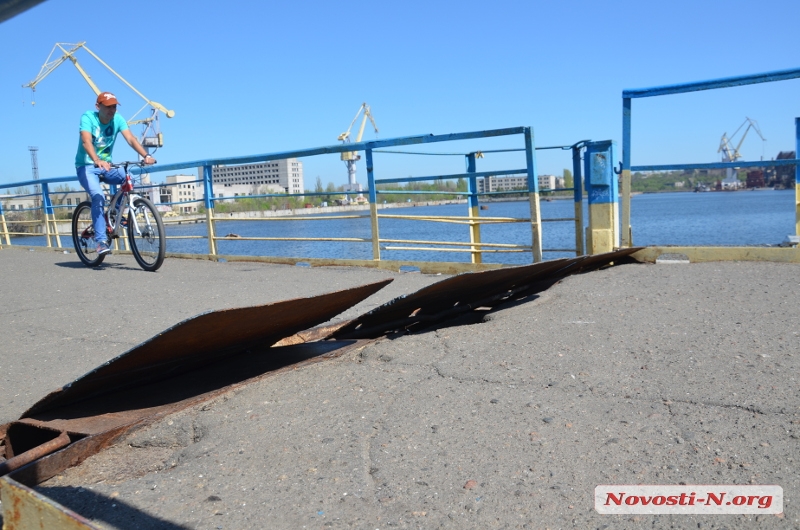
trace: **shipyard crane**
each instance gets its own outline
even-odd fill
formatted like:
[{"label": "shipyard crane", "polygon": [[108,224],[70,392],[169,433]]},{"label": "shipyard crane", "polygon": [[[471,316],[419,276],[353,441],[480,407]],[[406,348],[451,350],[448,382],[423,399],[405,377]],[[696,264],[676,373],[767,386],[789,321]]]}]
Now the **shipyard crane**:
[{"label": "shipyard crane", "polygon": [[[339,135],[337,139],[345,143],[350,143],[350,132],[353,126],[363,111],[363,115],[358,134],[355,141],[357,143],[362,140],[367,118],[370,120],[376,134],[379,132],[370,108],[368,104],[363,102],[347,130]],[[360,186],[356,181],[356,163],[361,157],[356,151],[341,152],[341,158],[345,163],[348,170],[348,180],[347,191],[362,191]]]},{"label": "shipyard crane", "polygon": [[[742,145],[747,134],[752,127],[763,141],[766,141],[762,134],[756,121],[746,117],[745,120],[729,138],[726,133],[723,134],[719,145],[718,153],[722,153],[722,162],[735,162],[743,157],[739,150]],[[726,168],[726,177],[725,181],[729,183],[733,181],[734,177],[734,168]],[[747,125],[743,132],[738,144],[734,147],[731,145],[734,138],[745,125]]]},{"label": "shipyard crane", "polygon": [[[164,114],[168,118],[172,118],[175,114],[174,110],[170,110],[158,103],[147,98],[99,57],[88,48],[84,41],[76,44],[64,43],[56,43],[36,78],[27,84],[23,85],[23,88],[31,88],[34,93],[36,86],[59,66],[68,60],[72,63],[97,96],[101,91],[79,63],[74,54],[82,48],[93,57],[145,101],[145,105],[136,112],[127,122],[129,126],[140,124],[143,125],[143,131],[139,141],[145,149],[163,147],[163,136],[160,131],[159,120],[159,112]],[[140,119],[135,119],[146,107],[150,107],[150,116]],[[55,59],[51,60],[59,51],[63,54]],[[34,106],[35,101],[31,101]]]}]

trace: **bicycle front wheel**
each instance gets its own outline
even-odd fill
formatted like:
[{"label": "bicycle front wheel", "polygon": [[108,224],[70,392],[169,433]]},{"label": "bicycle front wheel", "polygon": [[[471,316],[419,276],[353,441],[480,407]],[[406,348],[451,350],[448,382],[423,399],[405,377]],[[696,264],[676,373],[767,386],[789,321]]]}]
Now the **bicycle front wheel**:
[{"label": "bicycle front wheel", "polygon": [[98,255],[96,251],[95,233],[91,213],[91,202],[87,201],[80,203],[73,212],[72,223],[72,237],[75,250],[80,260],[86,265],[92,267],[100,265],[105,258],[105,254]]},{"label": "bicycle front wheel", "polygon": [[140,266],[147,271],[155,271],[162,265],[166,250],[166,238],[163,223],[160,215],[151,201],[144,198],[137,198],[129,210],[128,223],[128,237],[133,255]]}]

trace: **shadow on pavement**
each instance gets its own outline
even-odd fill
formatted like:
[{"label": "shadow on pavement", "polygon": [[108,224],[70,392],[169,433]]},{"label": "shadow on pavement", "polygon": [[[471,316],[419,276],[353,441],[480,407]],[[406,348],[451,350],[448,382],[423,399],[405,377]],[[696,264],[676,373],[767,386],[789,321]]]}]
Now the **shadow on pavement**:
[{"label": "shadow on pavement", "polygon": [[125,530],[148,530],[153,529],[176,530],[184,530],[190,527],[179,525],[151,515],[117,498],[112,498],[82,487],[59,486],[55,487],[36,487],[38,492],[67,508],[94,522]]}]

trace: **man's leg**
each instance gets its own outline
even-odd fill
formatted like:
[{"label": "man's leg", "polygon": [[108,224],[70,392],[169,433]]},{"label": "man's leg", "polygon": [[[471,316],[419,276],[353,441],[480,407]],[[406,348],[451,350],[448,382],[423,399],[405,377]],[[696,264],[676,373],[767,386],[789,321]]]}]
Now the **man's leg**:
[{"label": "man's leg", "polygon": [[107,240],[106,228],[106,224],[103,212],[105,199],[103,190],[100,182],[100,178],[111,184],[121,184],[125,179],[124,173],[120,170],[116,168],[106,172],[93,166],[81,166],[77,168],[78,179],[80,183],[90,196],[92,205],[91,210],[93,224],[95,232],[95,240],[97,244],[101,243],[106,244]]},{"label": "man's leg", "polygon": [[99,177],[100,169],[92,166],[78,166],[77,171],[79,182],[89,195],[92,204],[91,211],[92,219],[95,232],[95,240],[97,244],[106,242],[106,224],[103,214],[104,200],[104,194],[101,186]]}]

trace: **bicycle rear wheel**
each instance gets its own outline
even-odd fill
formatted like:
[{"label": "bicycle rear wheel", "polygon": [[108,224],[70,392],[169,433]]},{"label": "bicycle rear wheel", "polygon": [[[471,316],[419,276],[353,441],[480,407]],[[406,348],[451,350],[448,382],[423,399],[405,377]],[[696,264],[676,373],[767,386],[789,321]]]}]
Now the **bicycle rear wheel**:
[{"label": "bicycle rear wheel", "polygon": [[75,250],[80,260],[86,265],[92,267],[100,265],[105,258],[105,254],[98,255],[96,251],[95,233],[92,220],[91,211],[91,202],[86,201],[80,203],[73,212],[72,223],[72,237]]},{"label": "bicycle rear wheel", "polygon": [[145,198],[137,198],[129,210],[128,225],[128,237],[133,255],[140,266],[147,271],[155,271],[162,265],[166,250],[166,238],[163,223],[160,215],[151,201]]}]

